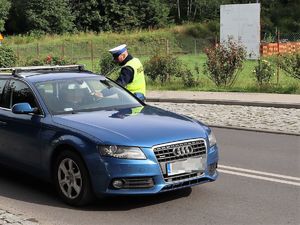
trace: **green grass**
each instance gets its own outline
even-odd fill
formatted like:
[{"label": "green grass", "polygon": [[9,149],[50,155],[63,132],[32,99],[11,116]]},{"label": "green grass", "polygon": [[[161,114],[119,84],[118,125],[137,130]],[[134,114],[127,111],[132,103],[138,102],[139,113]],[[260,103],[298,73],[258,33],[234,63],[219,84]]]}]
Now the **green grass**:
[{"label": "green grass", "polygon": [[[238,74],[236,82],[230,87],[217,87],[203,72],[203,66],[206,60],[206,56],[203,54],[196,55],[192,54],[186,55],[178,56],[181,61],[190,69],[194,72],[194,76],[200,81],[200,85],[196,87],[192,87],[188,88],[184,86],[180,78],[175,78],[170,81],[170,83],[163,85],[158,82],[154,82],[148,79],[147,80],[147,90],[178,90],[201,91],[209,91],[222,92],[226,91],[233,92],[254,92],[275,93],[300,94],[300,82],[294,78],[288,76],[282,71],[280,71],[279,76],[279,81],[277,85],[277,77],[275,76],[273,77],[269,86],[259,87],[256,83],[255,77],[252,72],[257,62],[254,60],[249,60],[245,61],[243,68],[239,74]],[[91,60],[82,60],[78,62],[84,64],[85,64],[87,69],[92,70],[92,65]],[[93,71],[99,72],[100,70],[98,63],[98,60],[94,60],[94,67]],[[196,74],[195,66],[200,66],[200,74]],[[150,58],[149,57],[141,57],[141,61],[144,63]]]},{"label": "green grass", "polygon": [[[99,34],[93,33],[83,33],[59,35],[47,35],[39,37],[33,36],[14,36],[5,38],[4,44],[12,47],[15,51],[21,62],[28,58],[43,58],[48,55],[63,56],[70,58],[79,63],[85,64],[87,68],[96,72],[100,71],[99,64],[99,60],[102,53],[107,52],[110,48],[122,43],[126,43],[131,53],[135,56],[139,57],[144,64],[153,53],[170,53],[176,54],[189,69],[193,71],[194,75],[200,82],[199,86],[190,88],[184,87],[181,79],[172,79],[170,83],[162,85],[158,82],[153,82],[147,79],[147,88],[151,90],[183,90],[206,91],[226,91],[249,92],[295,93],[300,94],[300,81],[286,75],[283,71],[280,71],[280,75],[278,84],[275,76],[268,87],[261,88],[257,85],[252,72],[257,61],[245,61],[243,69],[238,76],[236,81],[232,87],[221,88],[216,86],[203,72],[203,68],[206,58],[204,54],[197,54],[206,46],[205,39],[196,41],[193,37],[187,35],[188,26],[178,26],[164,29],[143,31],[137,30],[132,32],[114,33],[103,33]],[[200,69],[200,74],[196,73],[195,68],[196,64]]]}]

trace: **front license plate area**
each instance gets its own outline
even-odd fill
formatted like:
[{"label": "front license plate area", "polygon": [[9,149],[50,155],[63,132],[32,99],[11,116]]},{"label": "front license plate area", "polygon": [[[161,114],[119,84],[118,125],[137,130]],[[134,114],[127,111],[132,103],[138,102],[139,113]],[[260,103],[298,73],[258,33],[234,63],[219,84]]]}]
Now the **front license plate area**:
[{"label": "front license plate area", "polygon": [[199,158],[187,158],[187,159],[183,161],[171,162],[166,164],[167,175],[170,176],[176,175],[179,174],[197,172],[204,171],[206,166],[206,159],[201,157],[197,157]]}]

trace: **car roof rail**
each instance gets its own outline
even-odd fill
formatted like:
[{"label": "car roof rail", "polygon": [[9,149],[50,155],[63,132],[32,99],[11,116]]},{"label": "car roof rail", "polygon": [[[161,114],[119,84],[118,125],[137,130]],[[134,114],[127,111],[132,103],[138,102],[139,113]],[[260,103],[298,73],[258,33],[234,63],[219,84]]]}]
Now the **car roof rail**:
[{"label": "car roof rail", "polygon": [[8,74],[10,74],[17,77],[27,77],[25,76],[20,74],[21,72],[25,72],[44,71],[84,71],[84,65],[64,65],[62,66],[57,65],[53,66],[38,66],[20,67],[1,68],[0,67],[0,72],[3,71],[7,73],[2,73],[6,75],[9,70],[10,73]]}]

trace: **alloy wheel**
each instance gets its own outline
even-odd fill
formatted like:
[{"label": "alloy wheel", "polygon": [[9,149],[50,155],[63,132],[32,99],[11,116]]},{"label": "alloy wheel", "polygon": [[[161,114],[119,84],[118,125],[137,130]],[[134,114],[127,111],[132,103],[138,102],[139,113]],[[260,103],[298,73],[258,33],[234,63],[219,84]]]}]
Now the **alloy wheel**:
[{"label": "alloy wheel", "polygon": [[83,184],[82,180],[82,176],[80,170],[78,166],[73,160],[69,158],[66,158],[60,162],[58,169],[58,180],[60,188],[62,192],[66,197],[70,199],[74,199],[78,197],[80,195],[82,188],[82,184]]}]

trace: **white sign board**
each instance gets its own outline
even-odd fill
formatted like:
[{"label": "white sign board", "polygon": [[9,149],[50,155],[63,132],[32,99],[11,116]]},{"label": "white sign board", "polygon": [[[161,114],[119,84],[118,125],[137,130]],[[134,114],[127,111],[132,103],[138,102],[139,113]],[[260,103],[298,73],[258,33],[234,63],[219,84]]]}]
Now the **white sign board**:
[{"label": "white sign board", "polygon": [[258,59],[260,56],[260,3],[253,4],[239,4],[225,5],[221,5],[220,26],[220,41],[226,41],[230,36],[236,41],[240,41],[241,44],[244,45],[247,51],[247,58],[252,59]]}]

